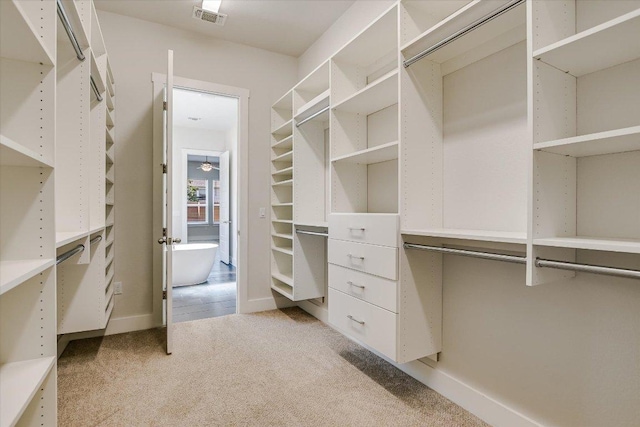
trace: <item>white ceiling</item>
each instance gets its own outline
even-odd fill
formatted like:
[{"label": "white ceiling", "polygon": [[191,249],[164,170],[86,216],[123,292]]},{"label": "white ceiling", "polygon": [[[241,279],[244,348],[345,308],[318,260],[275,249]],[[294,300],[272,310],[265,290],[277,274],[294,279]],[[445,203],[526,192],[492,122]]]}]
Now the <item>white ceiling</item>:
[{"label": "white ceiling", "polygon": [[97,9],[197,32],[221,39],[244,44],[297,57],[303,53],[344,11],[352,5],[355,0],[222,0],[220,12],[228,15],[225,26],[220,26],[191,18],[193,5],[201,6],[201,0],[94,0]]},{"label": "white ceiling", "polygon": [[227,131],[237,126],[238,105],[236,98],[221,96],[205,93],[179,89],[174,89],[174,97],[173,101],[174,109],[174,126],[219,131]]}]

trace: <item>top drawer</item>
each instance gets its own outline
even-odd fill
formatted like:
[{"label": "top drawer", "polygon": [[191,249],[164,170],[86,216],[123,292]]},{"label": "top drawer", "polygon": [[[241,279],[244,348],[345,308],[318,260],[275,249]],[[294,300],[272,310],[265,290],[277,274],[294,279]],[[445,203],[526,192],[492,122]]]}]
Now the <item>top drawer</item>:
[{"label": "top drawer", "polygon": [[329,217],[329,238],[364,243],[394,247],[398,247],[399,219],[398,214],[331,214]]}]

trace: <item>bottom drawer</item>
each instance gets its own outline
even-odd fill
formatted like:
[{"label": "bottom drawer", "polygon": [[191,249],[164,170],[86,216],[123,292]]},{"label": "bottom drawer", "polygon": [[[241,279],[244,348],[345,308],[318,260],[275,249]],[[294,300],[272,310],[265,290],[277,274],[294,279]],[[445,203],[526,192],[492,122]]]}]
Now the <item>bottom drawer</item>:
[{"label": "bottom drawer", "polygon": [[346,335],[360,341],[390,358],[396,361],[396,327],[397,315],[391,312],[338,291],[330,288],[329,293],[329,322]]}]

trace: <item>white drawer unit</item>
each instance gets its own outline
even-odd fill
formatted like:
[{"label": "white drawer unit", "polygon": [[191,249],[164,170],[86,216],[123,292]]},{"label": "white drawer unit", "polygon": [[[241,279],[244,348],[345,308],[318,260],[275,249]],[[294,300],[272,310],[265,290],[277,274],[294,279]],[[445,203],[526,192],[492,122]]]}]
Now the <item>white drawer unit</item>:
[{"label": "white drawer unit", "polygon": [[340,291],[351,296],[365,301],[390,311],[394,313],[398,313],[397,301],[398,283],[395,281],[371,275],[354,270],[331,264],[329,264],[328,272],[329,276],[329,287]]},{"label": "white drawer unit", "polygon": [[395,361],[397,357],[397,342],[396,327],[397,315],[389,311],[363,301],[336,290],[329,288],[329,322],[345,334],[369,346]]},{"label": "white drawer unit", "polygon": [[397,280],[397,248],[350,242],[332,239],[330,238],[328,242],[328,262],[337,265],[383,277],[393,280]]},{"label": "white drawer unit", "polygon": [[399,216],[396,214],[333,214],[329,215],[329,238],[333,239],[351,241],[385,246],[398,247],[398,242]]}]

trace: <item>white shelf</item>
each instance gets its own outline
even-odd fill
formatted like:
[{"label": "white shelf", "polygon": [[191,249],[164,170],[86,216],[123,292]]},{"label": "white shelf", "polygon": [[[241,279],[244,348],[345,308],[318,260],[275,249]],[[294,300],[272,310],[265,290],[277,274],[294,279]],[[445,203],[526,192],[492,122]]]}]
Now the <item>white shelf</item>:
[{"label": "white shelf", "polygon": [[272,132],[273,135],[283,135],[287,136],[292,135],[293,131],[292,124],[293,126],[293,119],[290,119],[281,125]]},{"label": "white shelf", "polygon": [[[43,43],[43,39],[39,35],[38,27],[41,23],[32,23],[18,2],[10,0],[2,0],[0,3],[0,57],[34,63],[40,63],[48,65],[53,65],[55,61],[54,57]],[[19,43],[15,42],[19,39]]]},{"label": "white shelf", "polygon": [[285,176],[292,175],[293,173],[293,166],[283,169],[279,170],[273,173],[272,176]]},{"label": "white shelf", "polygon": [[53,162],[43,159],[43,156],[30,149],[25,147],[18,143],[0,134],[0,165],[7,166],[45,167],[53,168]]},{"label": "white shelf", "polygon": [[360,164],[373,164],[395,159],[398,159],[398,141],[395,141],[374,147],[338,157],[331,160],[332,162],[336,162]]},{"label": "white shelf", "polygon": [[112,144],[114,144],[114,141],[113,130],[105,127],[106,131],[106,139],[107,143]]},{"label": "white shelf", "polygon": [[112,115],[109,109],[107,109],[106,112],[106,123],[108,127],[109,128],[115,127],[114,126],[114,119],[113,121]]},{"label": "white shelf", "polygon": [[320,228],[328,228],[329,225],[328,222],[323,222],[303,221],[296,221],[295,224],[297,226],[311,227]]},{"label": "white shelf", "polygon": [[271,221],[277,223],[289,224],[293,224],[293,221],[291,220],[283,220],[275,219]]},{"label": "white shelf", "polygon": [[293,300],[293,292],[292,286],[290,286],[286,284],[276,283],[272,283],[271,288],[275,291],[292,300]]},{"label": "white shelf", "polygon": [[114,240],[112,237],[111,239],[107,240],[105,244],[105,248],[107,248],[111,245],[113,244]]},{"label": "white shelf", "polygon": [[617,153],[640,150],[640,125],[631,127],[562,139],[534,144],[534,149],[574,157],[583,157]]},{"label": "white shelf", "polygon": [[588,74],[636,59],[640,57],[640,9],[638,9],[555,43],[533,52],[533,57],[577,77]]},{"label": "white shelf", "polygon": [[332,107],[332,110],[369,115],[392,105],[398,103],[398,70],[396,69],[386,74],[349,97]]},{"label": "white shelf", "polygon": [[52,356],[17,362],[7,363],[0,366],[0,407],[2,410],[0,413],[0,425],[5,426],[12,426],[16,424],[22,415],[32,399],[37,392],[56,362],[56,358]]},{"label": "white shelf", "polygon": [[272,277],[290,286],[291,287],[293,287],[293,278],[287,275],[280,273],[276,272],[272,272]]},{"label": "white shelf", "polygon": [[273,246],[272,245],[272,250],[285,254],[291,256],[293,256],[293,252],[292,248],[284,248]]},{"label": "white shelf", "polygon": [[578,236],[574,237],[537,238],[533,240],[533,245],[543,246],[578,249],[603,251],[640,254],[640,239],[615,239],[607,238],[585,237]]},{"label": "white shelf", "polygon": [[292,150],[277,156],[272,159],[272,162],[292,162],[293,160],[293,150]]},{"label": "white shelf", "polygon": [[455,229],[422,229],[418,230],[412,229],[402,229],[401,234],[406,235],[421,236],[452,239],[469,240],[502,243],[527,244],[527,239],[526,232],[513,232],[497,231],[477,230]]},{"label": "white shelf", "polygon": [[105,151],[105,155],[107,163],[113,164],[114,162],[112,155],[107,151]]},{"label": "white shelf", "polygon": [[55,259],[34,259],[32,260],[20,260],[0,261],[0,294],[1,295],[40,273],[55,264]]},{"label": "white shelf", "polygon": [[95,226],[95,227],[89,230],[88,235],[92,235],[103,230],[104,230],[105,227],[103,226]]},{"label": "white shelf", "polygon": [[291,234],[273,233],[272,232],[272,236],[275,237],[285,239],[293,240],[293,236]]},{"label": "white shelf", "polygon": [[272,184],[272,187],[277,187],[292,186],[293,184],[293,179],[291,179],[287,180],[278,182]]},{"label": "white shelf", "polygon": [[93,51],[92,50],[90,55],[91,63],[91,70],[90,72],[95,84],[96,84],[99,93],[104,93],[106,89],[104,80],[101,74],[96,61]]},{"label": "white shelf", "polygon": [[107,59],[107,78],[111,83],[115,83],[110,63]]},{"label": "white shelf", "polygon": [[115,97],[115,91],[114,84],[109,80],[107,80],[106,86],[107,90],[112,97]]},{"label": "white shelf", "polygon": [[87,236],[90,233],[87,231],[76,231],[72,232],[56,232],[56,249],[65,245],[81,239]]},{"label": "white shelf", "polygon": [[293,146],[293,135],[290,135],[285,138],[272,144],[272,148],[279,149],[291,149]]},{"label": "white shelf", "polygon": [[114,184],[114,183],[113,179],[112,179],[107,176],[105,176],[105,181],[109,183],[110,184]]},{"label": "white shelf", "polygon": [[114,259],[114,255],[112,254],[105,259],[105,268],[108,268]]},{"label": "white shelf", "polygon": [[113,102],[113,98],[107,91],[106,96],[107,110],[109,111],[113,111],[115,107]]},{"label": "white shelf", "polygon": [[114,277],[114,270],[113,268],[109,268],[109,272],[108,270],[105,280],[105,283],[108,284],[109,284]]},{"label": "white shelf", "polygon": [[292,207],[293,205],[293,203],[275,203],[277,204],[272,204],[272,207]]},{"label": "white shelf", "polygon": [[272,107],[274,109],[287,110],[291,110],[292,108],[292,89],[291,89],[273,104]]},{"label": "white shelf", "polygon": [[[298,109],[297,113],[294,119],[297,123],[301,121],[329,106],[330,89],[328,89],[320,94],[310,101]],[[313,119],[314,121],[323,120],[318,117],[324,116],[324,114]]]}]

